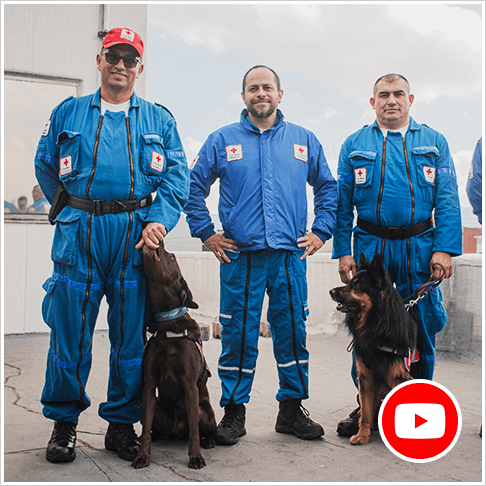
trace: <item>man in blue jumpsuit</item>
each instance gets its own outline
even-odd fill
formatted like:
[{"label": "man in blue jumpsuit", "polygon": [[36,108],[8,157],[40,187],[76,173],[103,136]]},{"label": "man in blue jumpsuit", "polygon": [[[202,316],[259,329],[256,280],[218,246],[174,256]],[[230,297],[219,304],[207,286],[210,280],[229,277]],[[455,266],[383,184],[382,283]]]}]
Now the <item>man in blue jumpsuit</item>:
[{"label": "man in blue jumpsuit", "polygon": [[[362,251],[369,261],[378,253],[382,255],[385,267],[403,298],[411,296],[418,287],[428,281],[431,275],[438,280],[444,268],[444,278],[452,276],[451,256],[462,254],[462,227],[455,169],[445,137],[425,125],[420,125],[408,115],[414,99],[407,80],[402,75],[390,74],[379,78],[375,84],[370,104],[376,113],[376,121],[348,137],[341,149],[338,168],[338,212],[333,244],[333,258],[339,258],[339,273],[342,281],[347,284],[356,270],[356,262]],[[435,335],[445,327],[447,316],[442,304],[442,294],[438,287],[412,308],[419,324],[418,345],[420,360],[416,378],[432,379],[435,362]],[[338,434],[351,437],[358,432],[359,407],[345,420],[338,424]],[[352,377],[358,387],[353,359]],[[358,216],[357,225],[353,228],[355,208]],[[351,253],[351,234],[353,234],[353,257]]]},{"label": "man in blue jumpsuit", "polygon": [[[336,183],[329,170],[321,145],[313,134],[302,127],[286,122],[277,107],[283,96],[278,75],[265,66],[255,66],[244,76],[242,97],[247,108],[242,112],[240,122],[224,127],[210,135],[192,165],[190,197],[185,209],[192,236],[199,237],[221,262],[220,321],[222,325],[222,352],[217,366],[222,385],[221,406],[225,408],[225,414],[216,431],[216,441],[220,444],[235,444],[245,432],[245,405],[249,400],[256,366],[261,313],[265,290],[269,297],[268,320],[270,326],[279,378],[279,388],[276,398],[280,403],[276,426],[277,432],[294,434],[303,439],[312,439],[324,435],[322,427],[311,420],[300,402],[308,397],[308,377],[309,355],[306,349],[305,321],[307,313],[306,257],[315,253],[332,234],[335,222],[336,198]],[[216,234],[205,201],[211,186],[218,177],[220,181],[219,215],[225,235]],[[306,233],[307,217],[306,183],[314,187],[315,217],[311,232]]]},{"label": "man in blue jumpsuit", "polygon": [[474,213],[478,217],[478,221],[482,226],[482,136],[477,143],[473,156],[466,188],[468,197]]},{"label": "man in blue jumpsuit", "polygon": [[[96,62],[101,75],[101,88],[92,95],[66,99],[54,109],[40,139],[35,160],[36,175],[42,190],[53,207],[50,213],[56,224],[51,256],[54,263],[53,275],[44,284],[46,294],[42,308],[44,320],[52,330],[42,400],[44,416],[56,422],[46,452],[47,459],[52,462],[69,462],[75,459],[76,426],[80,413],[91,405],[85,389],[92,360],[92,338],[101,300],[104,295],[109,306],[108,319],[111,348],[107,400],[99,405],[99,415],[109,423],[104,446],[126,460],[132,460],[138,452],[139,442],[133,426],[142,417],[141,370],[146,324],[150,316],[146,302],[146,284],[143,274],[142,245],[154,248],[176,224],[189,193],[189,172],[174,118],[165,107],[141,99],[134,92],[134,83],[142,72],[143,42],[139,35],[129,29],[115,28],[106,34]],[[63,187],[66,193],[57,192]]]}]

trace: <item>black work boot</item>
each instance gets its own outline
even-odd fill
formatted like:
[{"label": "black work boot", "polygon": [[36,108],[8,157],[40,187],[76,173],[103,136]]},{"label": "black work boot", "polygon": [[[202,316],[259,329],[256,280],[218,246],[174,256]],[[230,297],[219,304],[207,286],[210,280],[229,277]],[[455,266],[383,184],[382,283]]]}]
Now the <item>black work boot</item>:
[{"label": "black work boot", "polygon": [[140,442],[132,424],[116,423],[110,423],[105,436],[105,448],[110,451],[117,452],[120,458],[131,462],[138,454],[140,446]]},{"label": "black work boot", "polygon": [[301,399],[291,399],[280,402],[279,407],[279,411],[275,427],[276,431],[280,433],[292,434],[301,439],[314,439],[325,435],[322,426],[312,421],[309,416],[309,412],[301,405]]},{"label": "black work boot", "polygon": [[52,434],[46,449],[46,458],[49,462],[56,463],[72,462],[76,457],[75,442],[76,444],[76,428],[77,424],[70,422],[55,422]]},{"label": "black work boot", "polygon": [[359,422],[361,414],[360,407],[358,407],[351,412],[347,418],[339,422],[336,430],[339,435],[346,437],[351,437],[357,434],[359,430]]},{"label": "black work boot", "polygon": [[246,434],[245,423],[246,410],[244,404],[238,404],[236,405],[229,405],[225,406],[225,413],[216,430],[214,436],[217,445],[233,445],[238,442],[238,438]]}]

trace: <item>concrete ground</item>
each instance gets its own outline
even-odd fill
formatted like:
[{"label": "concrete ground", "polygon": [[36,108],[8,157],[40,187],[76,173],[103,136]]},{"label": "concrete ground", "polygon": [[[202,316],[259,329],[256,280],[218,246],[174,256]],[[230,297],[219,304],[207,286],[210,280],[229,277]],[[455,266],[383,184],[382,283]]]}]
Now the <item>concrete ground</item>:
[{"label": "concrete ground", "polygon": [[[81,415],[78,427],[77,458],[70,464],[51,464],[45,460],[45,448],[52,430],[52,422],[43,417],[40,401],[49,338],[47,334],[9,335],[4,338],[4,422],[2,483],[47,482],[51,483],[128,482],[343,482],[402,483],[421,482],[483,482],[483,443],[478,434],[482,418],[482,368],[480,357],[465,362],[439,356],[434,379],[453,393],[461,408],[463,421],[461,434],[454,448],[445,456],[433,462],[422,464],[411,463],[397,457],[386,448],[378,431],[373,432],[368,446],[351,446],[347,439],[335,434],[336,424],[356,407],[356,391],[349,376],[350,354],[345,351],[350,339],[342,332],[333,337],[311,336],[307,340],[310,353],[310,399],[303,402],[313,419],[323,426],[326,433],[322,439],[304,442],[293,436],[275,433],[274,426],[278,408],[275,398],[277,387],[277,375],[270,338],[260,338],[260,352],[251,400],[247,407],[247,434],[234,446],[220,446],[203,452],[208,466],[199,471],[187,468],[187,443],[183,441],[159,441],[152,444],[151,466],[137,471],[115,454],[104,449],[105,422],[97,416],[98,405],[106,395],[109,344],[107,332],[99,331],[95,335],[93,364],[87,390],[93,405]],[[221,341],[211,338],[203,347],[213,376],[209,381],[210,394],[218,423],[223,414],[219,405],[220,385],[216,370]],[[136,431],[142,432],[139,423]]]}]

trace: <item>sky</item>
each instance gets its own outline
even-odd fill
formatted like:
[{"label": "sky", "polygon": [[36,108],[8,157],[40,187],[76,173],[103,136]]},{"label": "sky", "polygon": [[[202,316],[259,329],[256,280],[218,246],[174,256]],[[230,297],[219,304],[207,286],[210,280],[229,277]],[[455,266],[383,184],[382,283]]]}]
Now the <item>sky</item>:
[{"label": "sky", "polygon": [[[315,134],[321,143],[332,173],[336,177],[340,147],[347,137],[375,119],[369,100],[374,82],[383,74],[400,73],[409,80],[415,99],[410,115],[418,122],[426,124],[446,136],[456,166],[461,205],[469,206],[465,189],[470,164],[475,145],[483,133],[484,43],[483,2],[454,4],[434,3],[313,3],[203,4],[149,4],[146,65],[147,98],[165,105],[175,116],[188,160],[192,161],[209,134],[223,126],[237,121],[244,106],[240,93],[243,75],[254,65],[266,65],[278,72],[284,93],[280,108],[286,120],[304,126]],[[217,212],[217,189],[213,189],[207,201],[211,212]]]}]

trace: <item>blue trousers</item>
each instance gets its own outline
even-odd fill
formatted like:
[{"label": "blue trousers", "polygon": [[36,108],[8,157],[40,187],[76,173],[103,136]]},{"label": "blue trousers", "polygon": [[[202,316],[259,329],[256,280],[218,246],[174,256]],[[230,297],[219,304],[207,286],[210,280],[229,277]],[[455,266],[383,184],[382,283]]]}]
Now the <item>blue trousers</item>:
[{"label": "blue trousers", "polygon": [[[377,252],[382,255],[385,267],[402,298],[406,299],[420,286],[428,281],[430,277],[430,262],[432,255],[434,229],[429,230],[422,234],[407,240],[393,240],[381,239],[356,228],[354,235],[354,257],[357,263],[360,255],[363,251],[369,262]],[[442,303],[442,294],[440,288],[437,287],[410,309],[418,323],[418,347],[420,358],[418,374],[417,378],[422,379],[432,380],[435,366],[436,334],[446,326],[447,315]],[[358,387],[354,358],[351,372],[354,383]]]},{"label": "blue trousers", "polygon": [[306,261],[299,260],[302,253],[283,250],[262,250],[251,252],[227,252],[232,262],[222,264],[220,272],[221,281],[220,320],[222,327],[222,352],[219,359],[218,370],[222,385],[221,407],[231,404],[240,404],[249,402],[256,366],[261,316],[265,290],[270,298],[267,317],[272,335],[274,355],[277,363],[279,387],[276,397],[279,402],[295,398],[308,399],[308,369],[309,355],[306,349],[306,337],[305,320],[308,313],[307,302]]},{"label": "blue trousers", "polygon": [[99,416],[110,422],[135,423],[141,419],[142,411],[141,388],[141,368],[145,337],[145,325],[150,316],[146,300],[147,291],[143,271],[141,251],[133,249],[141,235],[142,226],[136,213],[109,214],[98,216],[66,208],[58,218],[51,255],[54,262],[53,275],[43,284],[46,292],[42,308],[44,320],[51,329],[44,388],[42,394],[43,413],[46,417],[56,421],[78,422],[79,414],[91,405],[86,390],[86,385],[91,368],[93,334],[101,300],[105,296],[109,306],[108,319],[111,350],[109,358],[109,375],[106,401],[99,405]]}]

